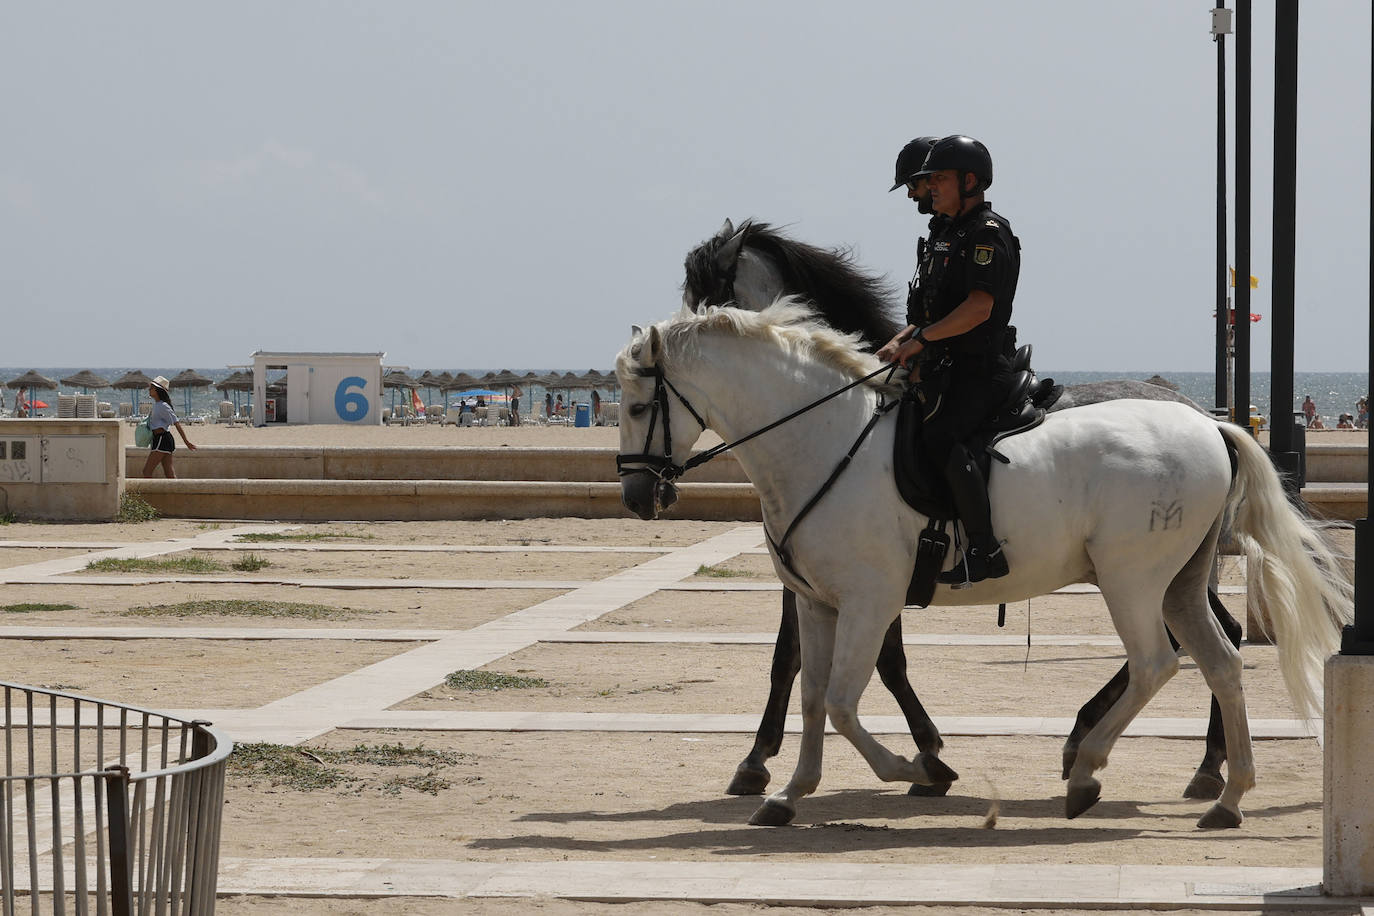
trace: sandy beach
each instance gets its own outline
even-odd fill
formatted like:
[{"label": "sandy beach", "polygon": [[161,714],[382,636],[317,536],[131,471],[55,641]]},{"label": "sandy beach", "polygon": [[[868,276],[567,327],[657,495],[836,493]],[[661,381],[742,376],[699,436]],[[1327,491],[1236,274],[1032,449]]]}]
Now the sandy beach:
[{"label": "sandy beach", "polygon": [[[385,446],[439,446],[484,447],[519,446],[615,448],[619,446],[619,429],[615,427],[576,428],[567,426],[463,427],[432,425],[388,426],[302,425],[277,424],[258,428],[208,425],[185,425],[187,436],[198,446],[296,446],[374,447]],[[720,440],[708,431],[699,445],[706,448]]]}]

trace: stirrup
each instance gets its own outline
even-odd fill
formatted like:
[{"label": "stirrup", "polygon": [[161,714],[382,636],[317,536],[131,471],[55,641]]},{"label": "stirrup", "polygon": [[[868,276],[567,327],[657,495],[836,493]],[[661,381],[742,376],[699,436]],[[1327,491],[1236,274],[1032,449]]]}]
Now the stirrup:
[{"label": "stirrup", "polygon": [[955,590],[965,589],[986,579],[999,578],[1008,575],[1009,569],[1001,543],[997,542],[995,549],[986,558],[975,554],[970,558],[971,547],[964,550],[958,563],[948,571],[941,573],[937,580],[940,584],[948,584]]}]

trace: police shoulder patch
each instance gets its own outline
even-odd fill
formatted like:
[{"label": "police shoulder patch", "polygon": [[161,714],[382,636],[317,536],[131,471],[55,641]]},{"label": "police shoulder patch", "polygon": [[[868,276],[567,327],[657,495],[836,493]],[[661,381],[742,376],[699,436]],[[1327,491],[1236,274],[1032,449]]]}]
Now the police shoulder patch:
[{"label": "police shoulder patch", "polygon": [[994,249],[990,246],[976,245],[974,249],[973,261],[976,265],[985,266],[992,262]]}]

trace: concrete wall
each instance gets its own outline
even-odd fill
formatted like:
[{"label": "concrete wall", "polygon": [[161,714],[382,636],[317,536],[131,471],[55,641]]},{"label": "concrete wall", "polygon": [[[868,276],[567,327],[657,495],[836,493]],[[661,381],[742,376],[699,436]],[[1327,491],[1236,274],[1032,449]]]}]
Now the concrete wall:
[{"label": "concrete wall", "polygon": [[[124,488],[126,445],[132,438],[131,428],[117,419],[0,419],[0,442],[6,443],[6,460],[0,462],[0,513],[10,513],[21,518],[52,520],[102,520],[117,517]],[[28,444],[24,461],[13,461],[13,442],[23,440]],[[79,458],[66,454],[79,441],[82,445]],[[92,439],[98,440],[91,450],[83,448]],[[73,482],[62,477],[76,477],[88,482]]]},{"label": "concrete wall", "polygon": [[[127,485],[166,517],[286,520],[422,520],[575,517],[588,518],[633,517],[622,505],[620,484],[600,482],[397,480],[335,481],[218,479],[212,480],[151,478],[130,480]],[[756,521],[761,519],[761,508],[751,485],[744,483],[687,483],[679,486],[679,501],[664,517],[671,518]]]},{"label": "concrete wall", "polygon": [[[177,451],[176,470],[180,478],[339,480],[466,480],[617,481],[614,448],[477,447],[261,447],[229,446]],[[691,472],[693,482],[748,482],[734,455],[725,454]],[[147,452],[133,448],[128,450],[129,467],[141,468]]]}]

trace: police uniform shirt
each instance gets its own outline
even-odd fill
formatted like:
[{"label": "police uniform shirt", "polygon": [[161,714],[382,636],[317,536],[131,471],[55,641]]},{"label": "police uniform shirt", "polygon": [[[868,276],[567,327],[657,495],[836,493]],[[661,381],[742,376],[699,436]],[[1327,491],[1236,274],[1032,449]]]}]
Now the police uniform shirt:
[{"label": "police uniform shirt", "polygon": [[961,305],[975,289],[985,291],[993,297],[993,312],[984,323],[962,335],[948,339],[948,345],[956,351],[989,353],[999,349],[1003,332],[1010,321],[1019,272],[1019,244],[1008,222],[984,202],[951,221],[929,245],[932,264],[927,293],[924,297],[926,325],[940,320]]}]

